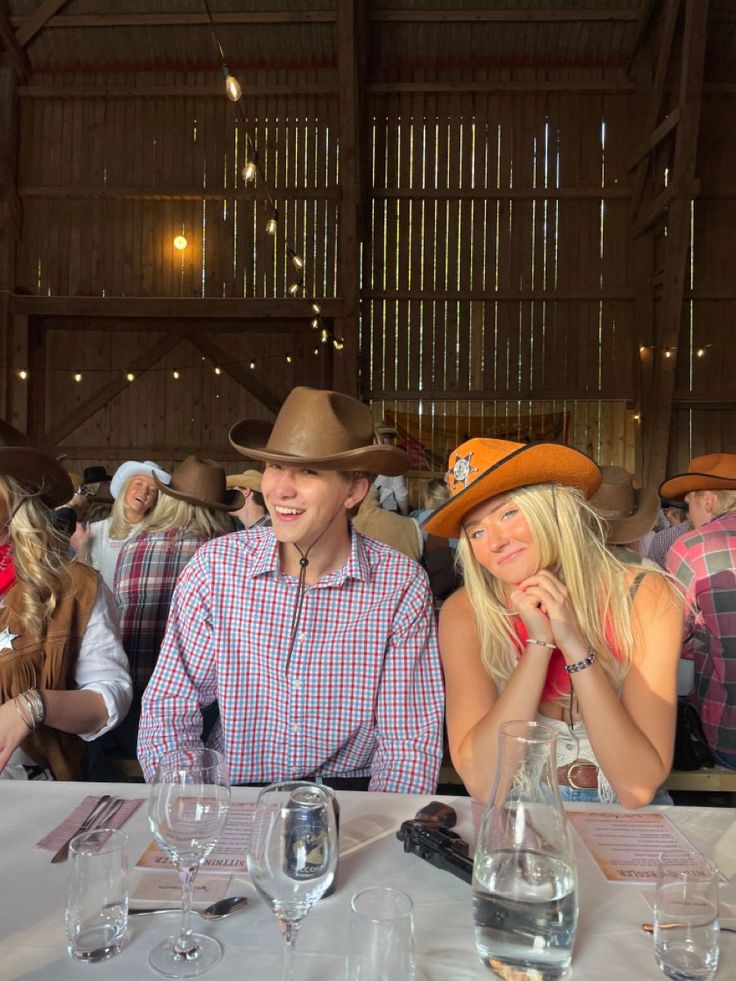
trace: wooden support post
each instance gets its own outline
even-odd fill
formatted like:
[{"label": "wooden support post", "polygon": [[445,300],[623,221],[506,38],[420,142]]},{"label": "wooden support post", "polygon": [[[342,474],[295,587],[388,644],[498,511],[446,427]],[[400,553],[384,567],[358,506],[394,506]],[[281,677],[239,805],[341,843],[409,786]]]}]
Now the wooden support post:
[{"label": "wooden support post", "polygon": [[15,174],[15,165],[17,141],[17,77],[5,59],[0,59],[0,377],[4,381],[0,388],[0,417],[9,419],[12,414],[12,393],[18,382],[13,370],[11,295],[15,286],[16,243],[20,213],[17,201]]},{"label": "wooden support post", "polygon": [[339,214],[338,250],[338,293],[342,298],[342,334],[345,345],[339,354],[342,363],[340,367],[340,387],[352,395],[358,395],[358,359],[360,304],[360,217],[362,213],[361,176],[361,118],[358,79],[360,52],[356,27],[358,14],[355,0],[342,0],[338,5],[337,30],[337,50],[339,90],[340,157],[340,182],[341,198]]},{"label": "wooden support post", "polygon": [[686,189],[692,187],[695,175],[709,0],[686,4],[679,98],[680,120],[677,132],[674,160],[674,179],[684,190],[669,206],[662,294],[655,326],[656,345],[653,354],[653,384],[644,404],[643,479],[648,486],[657,486],[666,474],[672,406],[677,367],[690,238],[691,201]]}]

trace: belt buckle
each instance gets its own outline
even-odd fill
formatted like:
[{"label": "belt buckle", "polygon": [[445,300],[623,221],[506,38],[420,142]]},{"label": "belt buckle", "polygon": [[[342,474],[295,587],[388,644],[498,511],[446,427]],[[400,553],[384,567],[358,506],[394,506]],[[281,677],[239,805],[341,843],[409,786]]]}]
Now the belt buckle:
[{"label": "belt buckle", "polygon": [[572,774],[575,768],[580,768],[593,766],[595,765],[585,761],[577,760],[569,764],[566,769],[566,776],[570,787],[574,789],[581,790],[592,789],[587,787],[579,785],[575,782]]}]

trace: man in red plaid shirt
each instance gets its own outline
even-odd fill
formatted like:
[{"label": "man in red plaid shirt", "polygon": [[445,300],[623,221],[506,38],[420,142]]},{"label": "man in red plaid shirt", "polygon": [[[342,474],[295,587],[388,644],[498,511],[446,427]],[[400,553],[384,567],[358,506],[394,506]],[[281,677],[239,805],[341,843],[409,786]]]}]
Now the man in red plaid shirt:
[{"label": "man in red plaid shirt", "polygon": [[442,749],[443,685],[436,641],[432,599],[426,575],[418,563],[352,529],[348,516],[369,490],[369,474],[405,472],[409,462],[403,449],[374,442],[371,409],[352,398],[335,392],[296,387],[286,399],[264,447],[261,421],[243,421],[231,430],[231,444],[246,457],[266,462],[261,489],[274,526],[228,535],[204,545],[187,566],[176,587],[158,663],[143,699],[138,756],[149,779],[162,752],[200,742],[201,708],[217,700],[221,717],[208,742],[225,753],[232,784],[261,783],[290,778],[311,778],[342,788],[428,793],[435,789]]},{"label": "man in red plaid shirt", "polygon": [[694,688],[691,698],[700,715],[707,741],[718,762],[736,769],[736,454],[711,454],[695,458],[690,462],[687,473],[674,476],[661,484],[660,493],[664,497],[686,500],[693,531],[682,535],[669,549],[666,560],[667,570],[675,576],[684,588],[686,604],[685,636],[682,655],[694,660]]}]

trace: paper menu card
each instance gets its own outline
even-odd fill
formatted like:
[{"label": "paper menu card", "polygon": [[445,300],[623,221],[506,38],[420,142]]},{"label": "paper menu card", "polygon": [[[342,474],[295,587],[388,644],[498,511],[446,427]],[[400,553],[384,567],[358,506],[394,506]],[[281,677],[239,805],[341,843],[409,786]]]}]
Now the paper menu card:
[{"label": "paper menu card", "polygon": [[[217,845],[199,868],[198,874],[207,873],[230,875],[247,871],[246,857],[249,844],[255,804],[251,802],[231,802],[227,822]],[[173,863],[154,840],[136,862],[136,867],[160,870],[173,869]]]},{"label": "paper menu card", "polygon": [[687,865],[687,853],[697,851],[689,840],[663,814],[655,812],[630,813],[624,812],[588,812],[568,811],[567,816],[606,878],[610,881],[640,884],[654,884],[657,879],[657,862],[660,852],[669,855],[675,865],[680,859],[684,869]]}]

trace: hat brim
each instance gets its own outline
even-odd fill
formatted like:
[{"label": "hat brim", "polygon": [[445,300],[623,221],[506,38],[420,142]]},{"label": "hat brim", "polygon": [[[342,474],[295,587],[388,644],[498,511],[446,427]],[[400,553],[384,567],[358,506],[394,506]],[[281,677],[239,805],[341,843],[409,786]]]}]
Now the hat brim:
[{"label": "hat brim", "polygon": [[731,490],[736,489],[736,477],[720,477],[705,473],[694,472],[676,475],[666,480],[660,485],[659,492],[660,496],[676,500],[683,500],[688,493],[703,490]]},{"label": "hat brim", "polygon": [[238,510],[244,505],[244,499],[241,491],[230,490],[226,492],[224,502],[209,501],[192,495],[186,492],[176,490],[165,484],[154,474],[154,480],[160,492],[166,495],[190,504],[210,510],[217,510],[229,512]]},{"label": "hat brim", "polygon": [[524,486],[546,483],[556,483],[577,487],[588,499],[599,489],[603,476],[596,463],[583,453],[565,445],[553,443],[535,443],[523,446],[503,458],[478,476],[462,490],[455,494],[422,523],[422,529],[439,537],[458,538],[461,532],[463,519],[468,512],[487,499]]},{"label": "hat brim", "polygon": [[654,489],[645,487],[634,491],[637,505],[635,513],[618,519],[602,516],[608,528],[606,539],[608,544],[619,545],[625,545],[636,541],[652,529],[660,506],[659,496]]},{"label": "hat brim", "polygon": [[246,420],[232,426],[229,435],[229,442],[237,452],[249,459],[295,467],[312,467],[316,469],[332,470],[363,471],[395,477],[406,472],[412,462],[403,449],[386,444],[377,444],[356,448],[332,455],[317,457],[306,457],[280,452],[268,446],[268,435],[264,441],[265,425],[259,420]]},{"label": "hat brim", "polygon": [[40,499],[50,508],[56,508],[69,502],[74,494],[74,486],[68,473],[57,460],[33,446],[0,448],[0,473],[13,478],[39,495]]}]

